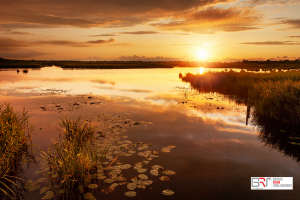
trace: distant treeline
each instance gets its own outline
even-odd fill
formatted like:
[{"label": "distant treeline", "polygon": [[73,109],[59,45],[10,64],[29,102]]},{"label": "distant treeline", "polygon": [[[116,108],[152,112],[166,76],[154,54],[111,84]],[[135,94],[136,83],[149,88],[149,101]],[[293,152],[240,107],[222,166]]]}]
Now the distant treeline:
[{"label": "distant treeline", "polygon": [[48,66],[56,66],[64,68],[75,68],[98,69],[115,69],[150,68],[163,68],[186,67],[195,67],[218,68],[230,68],[253,69],[300,69],[300,59],[295,60],[271,61],[270,60],[264,61],[252,61],[244,60],[241,62],[235,62],[227,63],[215,62],[177,61],[119,61],[57,61],[35,60],[15,60],[0,58],[0,68],[40,68]]}]

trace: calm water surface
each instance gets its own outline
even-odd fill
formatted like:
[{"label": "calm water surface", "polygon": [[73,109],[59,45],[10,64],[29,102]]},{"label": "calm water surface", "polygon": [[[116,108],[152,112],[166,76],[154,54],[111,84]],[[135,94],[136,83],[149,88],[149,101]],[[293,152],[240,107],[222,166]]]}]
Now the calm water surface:
[{"label": "calm water surface", "polygon": [[[179,73],[198,73],[199,69],[191,68],[157,69],[66,70],[56,67],[48,67],[37,70],[31,70],[27,73],[18,73],[14,70],[0,71],[0,95],[2,103],[9,102],[20,113],[24,106],[31,116],[29,121],[35,126],[35,132],[33,136],[34,154],[39,158],[41,150],[46,151],[52,143],[50,139],[58,139],[56,128],[61,117],[68,116],[76,118],[80,115],[95,126],[99,125],[98,115],[118,116],[127,116],[132,122],[146,121],[154,124],[143,124],[133,127],[127,127],[127,132],[121,134],[128,136],[128,140],[135,142],[140,141],[153,144],[152,149],[160,152],[158,157],[147,165],[148,171],[144,173],[155,183],[145,189],[136,189],[137,194],[136,199],[249,199],[264,198],[281,199],[298,199],[300,195],[300,188],[299,164],[291,158],[278,150],[268,147],[258,136],[259,130],[253,125],[246,126],[246,107],[242,105],[237,105],[227,97],[216,93],[206,94],[201,94],[188,88],[189,84],[181,82],[179,78]],[[250,191],[250,177],[294,177],[294,189],[290,191]],[[163,182],[149,173],[152,165],[160,165],[167,169],[175,170],[176,174],[169,177],[172,182]],[[108,195],[100,194],[97,199],[127,199],[124,194],[127,190],[126,185],[120,186],[112,193]],[[40,169],[39,164],[33,164],[28,168],[24,166],[26,179],[37,179],[43,176],[34,172]],[[130,157],[121,157],[119,161],[131,164],[142,159],[137,154]],[[40,199],[44,196],[37,191],[27,193],[27,199]],[[170,145],[177,146],[169,153],[161,152],[161,148]],[[160,193],[168,188],[176,193],[172,196],[165,196]],[[130,178],[138,175],[137,171],[131,171],[123,176]],[[76,102],[80,106],[73,106]]]}]

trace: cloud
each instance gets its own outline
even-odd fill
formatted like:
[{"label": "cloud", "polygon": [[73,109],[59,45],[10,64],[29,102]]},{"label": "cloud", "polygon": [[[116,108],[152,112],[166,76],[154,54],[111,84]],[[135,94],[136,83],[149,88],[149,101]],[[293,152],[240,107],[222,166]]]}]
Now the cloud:
[{"label": "cloud", "polygon": [[80,47],[88,47],[92,46],[89,44],[100,44],[111,43],[115,41],[113,38],[108,39],[110,40],[95,40],[83,42],[79,42],[66,40],[58,40],[42,41],[38,41],[33,44],[42,45],[61,45],[65,46]]},{"label": "cloud", "polygon": [[300,42],[290,41],[267,41],[263,42],[251,42],[237,43],[240,44],[255,45],[300,45]]},{"label": "cloud", "polygon": [[120,34],[124,34],[137,35],[141,35],[156,34],[161,34],[159,32],[155,31],[134,31],[130,32],[120,32]]},{"label": "cloud", "polygon": [[246,4],[257,5],[280,5],[287,4],[300,3],[299,0],[249,0],[245,2]]},{"label": "cloud", "polygon": [[5,30],[5,34],[14,35],[34,35],[34,34],[27,32],[17,31]]},{"label": "cloud", "polygon": [[37,56],[52,55],[54,54],[52,53],[47,53],[38,51],[30,50],[24,50],[20,49],[17,51],[3,51],[3,53],[0,49],[0,57],[6,58],[9,59],[20,59],[29,58],[33,58]]},{"label": "cloud", "polygon": [[279,20],[279,24],[285,25],[289,27],[291,29],[300,29],[300,19],[281,19],[283,20]]},{"label": "cloud", "polygon": [[204,9],[195,11],[178,17],[173,19],[169,22],[164,22],[152,23],[152,25],[160,29],[167,30],[176,30],[180,31],[207,34],[213,34],[221,31],[228,32],[243,31],[248,30],[259,29],[258,26],[262,18],[262,15],[258,14],[254,9],[249,7],[239,8],[234,7],[228,8],[220,8],[210,7]]},{"label": "cloud", "polygon": [[131,56],[123,56],[119,57],[119,59],[117,60],[124,61],[177,61],[182,60],[185,58],[180,58],[164,57],[162,56],[152,57],[138,56],[135,55]]},{"label": "cloud", "polygon": [[112,44],[106,46],[123,46],[130,45],[130,43],[115,43],[117,44]]},{"label": "cloud", "polygon": [[20,41],[16,40],[6,37],[0,37],[0,51],[16,51],[20,49],[21,48],[25,47],[29,47],[30,45],[30,43],[24,41]]},{"label": "cloud", "polygon": [[105,34],[93,35],[89,35],[89,37],[97,37],[108,36],[112,37],[113,36],[119,36],[119,35],[112,33],[107,33]]},{"label": "cloud", "polygon": [[179,46],[183,45],[181,46],[188,46],[201,45],[201,46],[205,44],[170,44],[172,45]]},{"label": "cloud", "polygon": [[91,0],[87,1],[75,0],[71,1],[51,0],[53,1],[45,0],[33,1],[15,0],[12,2],[1,2],[0,19],[0,26],[12,29],[13,28],[38,28],[68,26],[85,28],[98,27],[119,27],[132,26],[152,22],[167,17],[176,16],[176,13],[202,8],[208,6],[213,6],[222,3],[234,2],[236,0],[203,0],[199,1],[191,0],[150,0],[145,1],[137,0],[119,0],[103,1]]},{"label": "cloud", "polygon": [[300,38],[300,36],[286,36],[289,38]]},{"label": "cloud", "polygon": [[87,43],[93,44],[97,44],[110,43],[116,41],[112,38],[108,39],[110,40],[99,40],[91,41],[87,41]]}]

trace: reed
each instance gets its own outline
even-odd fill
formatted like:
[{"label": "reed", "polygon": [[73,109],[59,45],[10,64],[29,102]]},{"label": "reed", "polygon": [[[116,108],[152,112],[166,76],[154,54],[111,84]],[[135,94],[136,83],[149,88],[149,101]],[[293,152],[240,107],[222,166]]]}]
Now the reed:
[{"label": "reed", "polygon": [[18,116],[17,114],[9,104],[5,104],[0,107],[0,171],[0,189],[5,196],[12,198],[12,195],[15,195],[13,188],[18,186],[16,182],[21,178],[14,176],[19,171],[21,166],[25,161],[34,160],[34,158],[31,150],[32,144],[32,140],[31,135],[33,130],[32,126],[29,125],[28,120],[27,112],[23,111],[22,116]]},{"label": "reed", "polygon": [[49,172],[47,176],[49,184],[48,188],[51,192],[45,195],[45,199],[57,196],[58,199],[74,199],[81,198],[88,194],[90,189],[89,185],[93,182],[97,181],[97,174],[102,167],[102,164],[105,159],[108,148],[96,148],[91,142],[94,136],[94,128],[87,124],[81,121],[80,116],[78,119],[74,120],[67,118],[61,120],[61,132],[64,138],[59,142],[53,142],[53,149],[50,148],[48,152],[42,152],[42,155],[48,164]]}]

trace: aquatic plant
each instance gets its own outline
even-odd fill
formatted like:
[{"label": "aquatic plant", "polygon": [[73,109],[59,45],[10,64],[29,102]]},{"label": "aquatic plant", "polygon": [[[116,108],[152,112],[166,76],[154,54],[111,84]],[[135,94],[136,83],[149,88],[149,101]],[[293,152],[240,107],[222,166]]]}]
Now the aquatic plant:
[{"label": "aquatic plant", "polygon": [[[128,140],[125,140],[127,136],[119,137],[120,131],[125,132],[125,130],[119,123],[115,124],[110,123],[114,120],[121,121],[119,115],[112,120],[105,114],[103,128],[97,127],[97,134],[92,134],[90,140],[84,140],[79,146],[76,136],[65,137],[59,142],[53,141],[53,147],[47,152],[42,152],[43,159],[41,163],[42,169],[36,172],[38,174],[42,173],[44,177],[36,181],[30,180],[26,183],[29,191],[39,189],[39,180],[47,180],[48,185],[40,189],[40,194],[45,194],[42,199],[50,199],[54,197],[61,199],[94,199],[100,192],[108,194],[114,191],[117,186],[126,185],[129,190],[134,190],[137,188],[145,188],[152,184],[153,180],[148,180],[148,175],[142,173],[147,173],[148,169],[143,167],[152,160],[158,157],[158,152],[147,148],[153,145],[140,142],[134,143]],[[62,120],[61,127],[63,133],[67,133],[67,130],[74,130],[74,127],[86,127],[78,120],[73,120],[66,118],[68,120]],[[120,156],[131,156],[136,153],[145,160],[139,162],[135,162],[133,166],[130,164],[125,164],[119,160]],[[153,165],[149,175],[158,176],[159,174],[170,175],[175,175],[173,170],[165,169],[161,166]],[[131,183],[124,182],[128,179],[122,176],[122,171],[132,168],[139,174],[133,178]],[[125,126],[136,126],[143,123],[148,124],[152,124],[152,122],[132,122],[128,119],[124,119]],[[176,146],[171,145],[163,148],[161,152],[168,153]],[[80,131],[73,131],[72,134],[83,134],[82,132],[88,132],[95,128],[88,126],[91,128]],[[129,191],[124,194],[130,197],[136,196],[136,191]],[[104,138],[100,136],[106,130]],[[65,127],[73,127],[72,129]],[[166,176],[163,180],[167,180]]]},{"label": "aquatic plant", "polygon": [[67,140],[76,142],[79,146],[82,146],[85,142],[90,141],[94,133],[94,129],[88,124],[81,120],[81,117],[79,117],[75,120],[73,120],[70,118],[65,117],[65,119],[61,119],[61,122],[59,123],[62,129],[59,129],[61,133],[61,136],[65,138]]},{"label": "aquatic plant", "polygon": [[32,126],[29,125],[28,120],[27,112],[23,111],[22,116],[18,116],[14,111],[10,104],[5,104],[0,107],[0,171],[0,190],[3,192],[4,196],[12,197],[15,193],[13,188],[18,187],[17,181],[21,178],[16,176],[20,174],[21,167],[26,161],[35,160],[31,150],[32,144],[32,140],[31,135],[33,130]]}]

